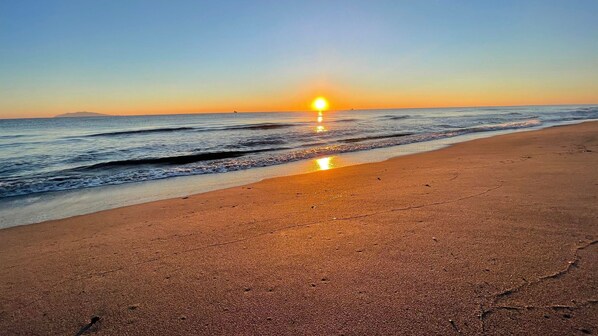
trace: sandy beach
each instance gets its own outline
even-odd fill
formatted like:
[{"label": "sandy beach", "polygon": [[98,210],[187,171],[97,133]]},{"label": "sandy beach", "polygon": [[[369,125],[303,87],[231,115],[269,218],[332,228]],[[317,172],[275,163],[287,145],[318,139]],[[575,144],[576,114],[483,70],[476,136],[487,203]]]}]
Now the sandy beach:
[{"label": "sandy beach", "polygon": [[249,335],[567,335],[598,334],[598,121],[469,141],[445,149],[373,163],[262,181],[251,185],[105,211],[87,215],[0,230],[0,334],[7,335]]}]

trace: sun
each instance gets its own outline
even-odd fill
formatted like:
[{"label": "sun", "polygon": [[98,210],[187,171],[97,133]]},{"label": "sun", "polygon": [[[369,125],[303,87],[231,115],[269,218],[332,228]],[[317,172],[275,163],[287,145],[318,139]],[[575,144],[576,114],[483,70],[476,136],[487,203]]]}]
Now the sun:
[{"label": "sun", "polygon": [[323,97],[319,97],[315,99],[312,104],[313,109],[320,111],[326,110],[328,106],[328,104],[327,100]]}]

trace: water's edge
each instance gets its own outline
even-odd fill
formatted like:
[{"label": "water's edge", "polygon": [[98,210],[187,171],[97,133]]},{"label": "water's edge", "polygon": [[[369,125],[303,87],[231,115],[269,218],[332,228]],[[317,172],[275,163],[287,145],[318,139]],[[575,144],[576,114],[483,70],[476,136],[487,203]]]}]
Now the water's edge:
[{"label": "water's edge", "polygon": [[60,219],[134,205],[220,190],[255,183],[266,179],[314,172],[319,170],[337,168],[368,163],[381,162],[396,157],[438,150],[459,143],[506,134],[539,130],[551,127],[584,123],[598,120],[598,119],[546,123],[535,127],[467,134],[454,137],[362,151],[339,154],[316,159],[303,160],[284,164],[216,174],[175,177],[167,179],[55,192],[15,197],[0,203],[0,230],[16,226],[40,223],[50,220]]}]

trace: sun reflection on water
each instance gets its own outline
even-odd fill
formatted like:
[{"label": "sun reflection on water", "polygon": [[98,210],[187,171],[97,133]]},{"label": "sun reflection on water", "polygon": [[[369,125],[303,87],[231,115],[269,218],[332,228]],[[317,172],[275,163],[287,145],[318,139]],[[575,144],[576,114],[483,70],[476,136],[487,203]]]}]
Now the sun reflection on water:
[{"label": "sun reflection on water", "polygon": [[323,115],[321,111],[320,111],[317,118],[317,123],[320,124],[315,127],[316,133],[319,133],[327,131],[326,127],[323,124],[322,126],[323,120]]},{"label": "sun reflection on water", "polygon": [[318,170],[327,170],[333,168],[334,166],[332,161],[333,157],[323,157],[325,158],[316,159],[315,161],[318,167]]}]

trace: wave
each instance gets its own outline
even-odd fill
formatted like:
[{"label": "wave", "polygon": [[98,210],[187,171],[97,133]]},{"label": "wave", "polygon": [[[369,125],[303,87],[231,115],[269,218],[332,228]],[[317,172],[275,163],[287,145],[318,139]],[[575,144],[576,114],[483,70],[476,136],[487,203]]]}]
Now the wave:
[{"label": "wave", "polygon": [[[190,131],[194,130],[199,131],[216,131],[239,130],[265,130],[286,128],[296,126],[299,124],[285,123],[258,123],[260,124],[238,125],[208,128],[188,127],[171,127],[148,129],[144,129],[120,131],[109,132],[85,135],[83,137],[101,137],[120,136],[144,134],[163,133],[183,131]],[[81,136],[75,136],[75,138],[79,138]]]},{"label": "wave", "polygon": [[271,148],[269,149],[262,149],[246,151],[231,151],[213,152],[174,156],[151,158],[146,158],[123,160],[112,161],[100,163],[82,167],[76,168],[73,170],[93,170],[103,168],[108,168],[132,166],[145,165],[181,165],[203,161],[208,161],[231,158],[235,158],[250,154],[285,149],[287,148]]},{"label": "wave", "polygon": [[284,123],[261,123],[259,124],[254,124],[234,126],[226,127],[218,129],[219,130],[265,130],[285,128],[296,126],[298,124]]},{"label": "wave", "polygon": [[24,137],[27,135],[19,134],[17,135],[0,135],[0,139],[11,139]]},{"label": "wave", "polygon": [[286,143],[287,142],[281,139],[262,139],[260,140],[252,140],[240,141],[237,146],[248,147],[253,147],[267,145],[281,145]]},{"label": "wave", "polygon": [[530,119],[526,120],[509,122],[498,124],[484,125],[457,129],[451,132],[468,133],[481,132],[501,130],[524,128],[532,127],[541,125],[543,123],[538,119]]},{"label": "wave", "polygon": [[459,127],[451,124],[438,124],[437,127],[444,128],[457,128]]},{"label": "wave", "polygon": [[587,107],[579,108],[574,111],[577,112],[589,112],[587,111],[594,112],[598,112],[598,106],[589,106]]},{"label": "wave", "polygon": [[366,141],[372,140],[383,139],[402,137],[413,135],[415,133],[399,133],[395,134],[383,135],[375,136],[363,137],[355,138],[343,139],[339,141],[341,142],[348,143],[352,143]]},{"label": "wave", "polygon": [[409,115],[385,115],[378,118],[382,119],[397,120],[407,119],[412,117]]},{"label": "wave", "polygon": [[325,142],[310,142],[312,143],[308,143],[302,144],[298,146],[299,148],[306,147],[310,147],[324,145],[327,143]]},{"label": "wave", "polygon": [[120,131],[101,133],[86,135],[86,137],[94,137],[113,136],[126,135],[141,134],[154,133],[171,132],[191,130],[196,129],[192,127],[175,127],[173,128],[162,128],[146,129],[134,130],[124,131]]}]

